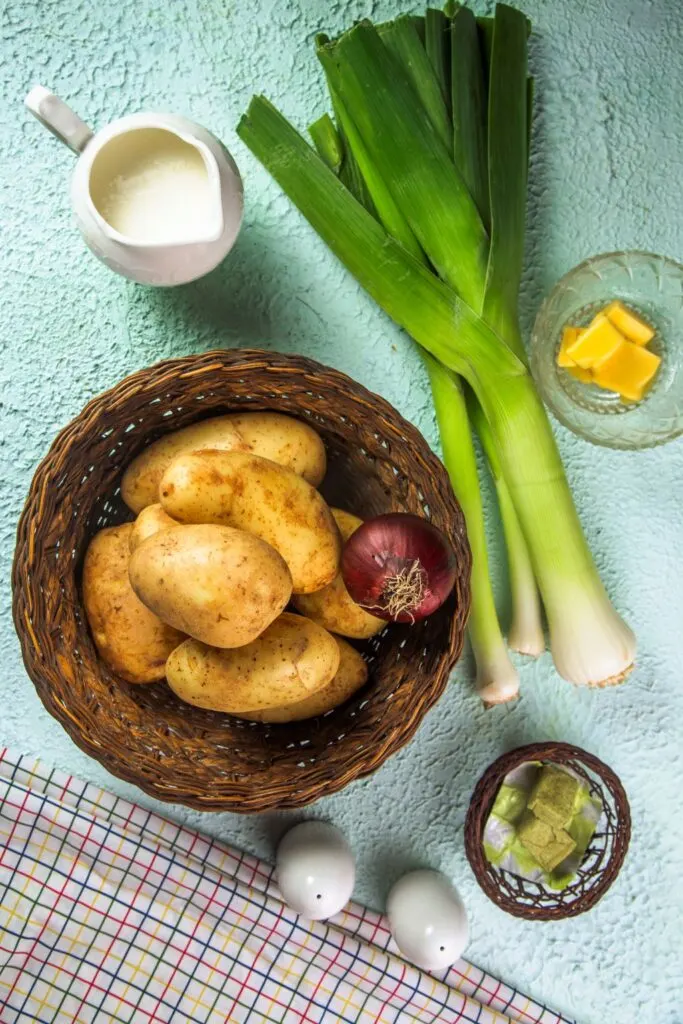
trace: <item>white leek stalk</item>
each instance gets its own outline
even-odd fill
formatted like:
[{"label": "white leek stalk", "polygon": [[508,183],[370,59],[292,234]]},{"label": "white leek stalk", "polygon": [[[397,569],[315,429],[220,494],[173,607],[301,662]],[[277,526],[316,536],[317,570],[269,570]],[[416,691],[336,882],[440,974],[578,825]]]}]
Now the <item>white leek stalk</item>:
[{"label": "white leek stalk", "polygon": [[499,452],[505,478],[528,546],[549,626],[551,650],[557,669],[564,678],[578,685],[607,686],[623,682],[633,666],[636,648],[635,636],[612,606],[588,549],[546,415],[529,375],[497,381],[499,386],[487,388],[485,410]]},{"label": "white leek stalk", "polygon": [[456,496],[464,512],[472,557],[471,596],[471,613],[468,625],[477,671],[476,688],[486,706],[513,701],[519,694],[519,676],[511,661],[499,626],[490,579],[481,495],[465,397],[459,379],[444,368],[430,356],[424,356],[429,374],[444,458]]},{"label": "white leek stalk", "polygon": [[509,646],[521,654],[537,658],[545,649],[545,641],[541,611],[541,604],[530,556],[508,488],[504,478],[500,461],[488,422],[476,400],[472,399],[468,404],[470,416],[485,451],[496,489],[507,550],[512,612],[507,638]]}]

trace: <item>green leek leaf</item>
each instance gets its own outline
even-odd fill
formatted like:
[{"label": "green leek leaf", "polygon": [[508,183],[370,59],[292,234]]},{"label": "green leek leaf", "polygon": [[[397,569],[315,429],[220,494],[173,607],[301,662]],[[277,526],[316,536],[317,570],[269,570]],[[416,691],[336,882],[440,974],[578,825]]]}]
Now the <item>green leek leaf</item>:
[{"label": "green leek leaf", "polygon": [[237,128],[238,135],[271,174],[332,250],[384,310],[427,350],[447,366],[464,376],[479,395],[485,395],[484,379],[499,381],[525,373],[523,365],[507,346],[457,294],[412,256],[359,204],[314,151],[269,101],[255,96]]},{"label": "green leek leaf", "polygon": [[442,89],[427,52],[410,18],[406,16],[401,16],[395,20],[379,26],[377,30],[383,42],[394,55],[411,81],[435,130],[448,150],[450,149],[452,138],[452,126]]},{"label": "green leek leaf", "polygon": [[[376,169],[360,136],[342,101],[332,92],[334,106],[343,128],[348,147],[352,152],[373,206],[370,212],[375,212],[377,217],[388,233],[404,246],[415,258],[424,263],[424,254],[410,226],[395,202],[391,193]],[[368,208],[361,195],[355,197]]]},{"label": "green leek leaf", "polygon": [[494,18],[483,16],[476,19],[483,65],[485,81],[488,83],[493,38]]},{"label": "green leek leaf", "polygon": [[503,335],[521,358],[525,358],[518,326],[518,296],[523,266],[528,154],[528,137],[527,120],[528,98],[526,53],[527,49],[528,21],[522,13],[504,4],[496,4],[490,66],[488,109],[488,155],[491,238],[483,314],[488,323]]},{"label": "green leek leaf", "polygon": [[451,65],[454,161],[469,189],[487,229],[490,221],[487,161],[486,106],[487,101],[485,75],[476,21],[470,9],[462,6],[456,13],[451,26]]},{"label": "green leek leaf", "polygon": [[425,45],[425,18],[421,16],[412,16],[408,15],[418,35],[419,39],[423,46]]},{"label": "green leek leaf", "polygon": [[453,165],[451,155],[424,112],[422,104],[403,68],[369,23],[360,23],[338,40],[318,50],[330,83],[352,116],[372,160],[426,254],[441,276],[471,306],[478,308],[483,300],[488,254],[488,238],[477,209],[462,178]]},{"label": "green leek leaf", "polygon": [[535,90],[535,81],[533,77],[527,77],[527,144],[528,148],[527,159],[527,172],[529,167],[531,148],[532,119],[533,115],[533,105]]},{"label": "green leek leaf", "polygon": [[449,118],[451,116],[450,57],[450,28],[449,19],[443,11],[437,9],[427,8],[425,15],[425,22],[424,45],[436,78],[439,83]]},{"label": "green leek leaf", "polygon": [[342,164],[344,155],[341,141],[334,123],[328,114],[325,114],[310,126],[308,130],[317,152],[327,165],[335,174],[339,174]]}]

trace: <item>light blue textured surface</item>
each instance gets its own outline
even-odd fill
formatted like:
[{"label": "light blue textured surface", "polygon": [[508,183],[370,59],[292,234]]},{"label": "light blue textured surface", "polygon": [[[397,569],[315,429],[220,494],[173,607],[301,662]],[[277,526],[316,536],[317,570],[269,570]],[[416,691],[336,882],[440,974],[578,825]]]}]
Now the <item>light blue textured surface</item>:
[{"label": "light blue textured surface", "polygon": [[[79,751],[40,705],[23,669],[10,618],[8,580],[16,521],[35,465],[56,433],[91,397],[133,370],[170,355],[244,344],[301,352],[337,366],[389,399],[436,444],[436,431],[421,365],[410,344],[366,298],[235,138],[234,125],[253,91],[264,91],[301,127],[323,112],[323,89],[311,46],[315,31],[340,29],[362,15],[381,20],[399,11],[398,0],[172,0],[122,0],[116,5],[87,0],[6,1],[3,6],[0,296],[2,633],[3,705],[0,740],[145,804],[154,803],[112,777]],[[640,647],[637,669],[623,688],[603,692],[577,691],[558,678],[548,656],[522,667],[522,699],[513,707],[484,713],[470,692],[470,664],[464,659],[438,709],[428,716],[414,742],[375,775],[314,808],[349,833],[358,856],[357,897],[380,907],[391,880],[416,863],[443,869],[458,883],[471,915],[470,958],[588,1024],[681,1024],[683,1020],[683,761],[683,591],[679,558],[683,542],[683,439],[659,450],[628,454],[597,450],[558,429],[570,481],[600,568],[616,605],[637,631]],[[532,58],[537,79],[528,254],[522,309],[527,330],[542,297],[561,274],[592,253],[636,246],[683,258],[681,114],[683,87],[683,8],[677,0],[526,0],[533,23]],[[55,89],[95,127],[123,113],[156,108],[184,113],[213,129],[232,149],[245,175],[247,208],[243,235],[227,263],[204,282],[171,292],[154,292],[117,279],[87,253],[70,220],[67,189],[73,158],[23,111],[21,98],[37,80]],[[479,890],[463,856],[462,826],[470,792],[479,774],[501,751],[522,742],[555,737],[584,746],[614,766],[630,795],[634,824],[631,850],[618,882],[597,908],[581,918],[553,924],[524,923],[499,912]],[[269,857],[282,817],[211,816],[158,805],[163,812]],[[497,540],[492,554],[498,569],[502,554]]]}]

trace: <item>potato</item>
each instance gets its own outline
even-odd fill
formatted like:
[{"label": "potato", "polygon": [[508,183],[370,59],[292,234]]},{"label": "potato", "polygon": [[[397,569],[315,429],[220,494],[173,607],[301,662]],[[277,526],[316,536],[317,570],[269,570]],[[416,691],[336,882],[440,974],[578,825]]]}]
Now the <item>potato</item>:
[{"label": "potato", "polygon": [[317,487],[325,475],[326,457],[324,445],[318,434],[307,424],[285,415],[267,412],[232,414],[211,418],[178,430],[161,438],[142,451],[130,464],[124,474],[121,485],[122,496],[127,505],[136,513],[145,507],[158,501],[158,491],[161,477],[174,458],[183,453],[206,449],[250,452],[283,465],[300,475],[308,482]]},{"label": "potato", "polygon": [[185,639],[185,635],[160,621],[138,598],[131,587],[128,574],[130,537],[133,530],[132,523],[105,529],[95,535],[88,548],[84,563],[82,579],[83,603],[92,635],[101,658],[121,677],[131,683],[151,683],[164,678],[165,664],[170,653]]},{"label": "potato", "polygon": [[134,522],[130,537],[130,549],[131,553],[146,539],[161,530],[176,527],[180,525],[177,521],[168,516],[160,504],[156,503],[148,506],[141,511]]},{"label": "potato", "polygon": [[326,686],[302,700],[276,708],[266,708],[261,710],[235,714],[236,716],[248,720],[266,723],[288,723],[323,715],[344,703],[366,683],[368,678],[368,667],[364,659],[350,644],[340,638],[336,638],[340,652],[340,663],[336,674]]},{"label": "potato", "polygon": [[[324,478],[326,470],[326,452],[322,439],[310,425],[288,416],[270,412],[255,412],[233,415],[233,422],[248,450],[253,454],[270,460],[288,468],[304,478],[308,483],[317,488]],[[211,444],[205,444],[204,448],[216,448]]]},{"label": "potato", "polygon": [[340,665],[340,647],[328,632],[305,618],[285,612],[253,642],[236,650],[221,650],[193,640],[187,641],[171,653],[166,666],[166,677],[171,688],[182,700],[202,708],[225,712],[249,712],[299,701],[326,686],[334,677]]},{"label": "potato", "polygon": [[[331,583],[315,593],[294,595],[292,601],[297,610],[331,632],[358,639],[366,639],[374,635],[386,626],[386,622],[370,614],[353,601],[347,590],[340,572]],[[339,529],[344,544],[363,522],[359,517],[332,507],[331,511]]]},{"label": "potato", "polygon": [[290,570],[294,593],[315,592],[333,580],[338,571],[341,551],[341,538],[330,510],[318,492],[299,475],[269,460],[242,452],[202,451],[182,455],[174,460],[163,475],[159,493],[163,508],[173,518],[186,523],[217,523],[244,530],[259,537],[280,552]]},{"label": "potato", "polygon": [[283,559],[273,548],[255,536],[229,527],[216,525],[195,525],[163,530],[144,540],[131,555],[129,570],[131,585],[141,601],[164,621],[197,639],[220,648],[240,647],[251,642],[277,618],[289,601],[291,593],[291,577]]}]

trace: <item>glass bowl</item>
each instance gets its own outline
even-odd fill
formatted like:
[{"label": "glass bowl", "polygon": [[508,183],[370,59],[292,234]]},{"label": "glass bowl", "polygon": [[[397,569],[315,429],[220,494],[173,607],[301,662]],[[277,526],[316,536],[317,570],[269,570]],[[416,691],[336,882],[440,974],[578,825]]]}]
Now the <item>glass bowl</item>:
[{"label": "glass bowl", "polygon": [[[665,257],[638,251],[601,254],[582,262],[557,283],[539,311],[533,329],[530,355],[532,372],[544,401],[560,422],[587,441],[612,448],[633,450],[663,444],[683,433],[683,266]],[[615,299],[621,300],[655,328],[655,335],[648,347],[663,359],[650,389],[639,402],[625,403],[614,393],[576,379],[566,369],[556,366],[563,328],[568,325],[586,326],[598,311]]]}]

